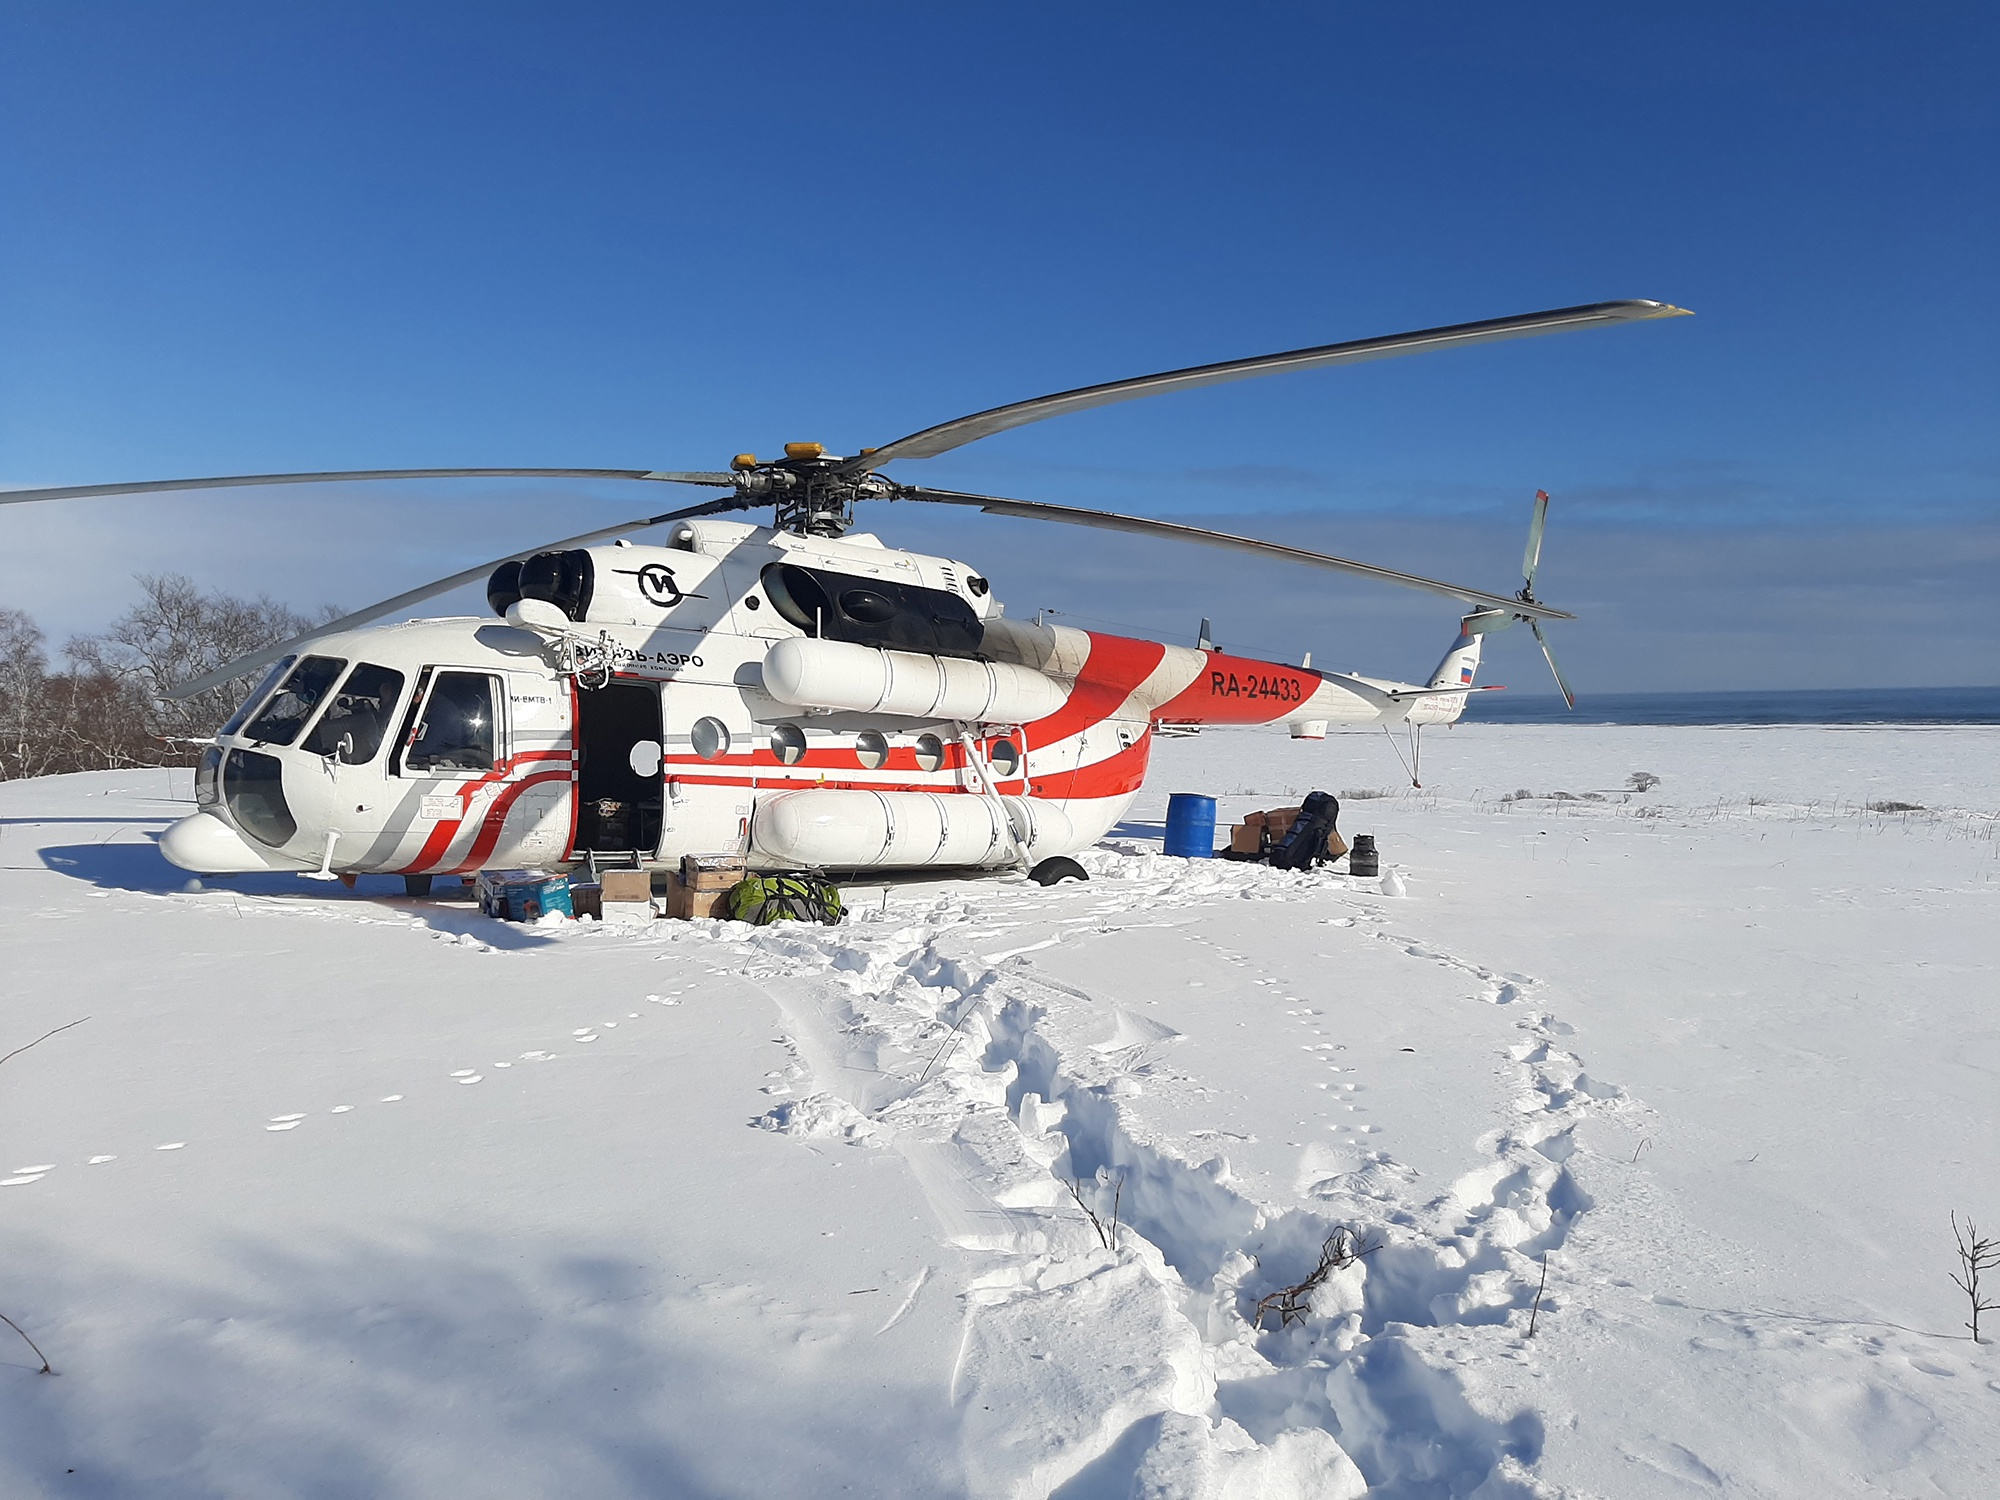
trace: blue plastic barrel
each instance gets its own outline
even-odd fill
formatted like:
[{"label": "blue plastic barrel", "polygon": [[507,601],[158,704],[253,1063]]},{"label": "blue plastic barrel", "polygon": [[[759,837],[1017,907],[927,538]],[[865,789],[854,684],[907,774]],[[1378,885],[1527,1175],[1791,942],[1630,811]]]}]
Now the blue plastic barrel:
[{"label": "blue plastic barrel", "polygon": [[1216,798],[1197,794],[1173,793],[1169,798],[1165,832],[1164,851],[1167,855],[1191,858],[1213,858],[1216,817]]}]

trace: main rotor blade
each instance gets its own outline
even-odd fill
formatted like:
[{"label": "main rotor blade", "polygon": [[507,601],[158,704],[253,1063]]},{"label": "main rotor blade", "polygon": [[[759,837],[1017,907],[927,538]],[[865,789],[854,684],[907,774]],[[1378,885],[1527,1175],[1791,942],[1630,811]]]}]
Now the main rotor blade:
[{"label": "main rotor blade", "polygon": [[847,460],[838,472],[869,471],[898,458],[928,458],[991,435],[1048,418],[1147,396],[1287,372],[1641,320],[1690,315],[1687,310],[1650,300],[1625,300],[1586,305],[1297,350],[1187,368],[1086,387],[1002,406],[934,426]]},{"label": "main rotor blade", "polygon": [[[1568,709],[1573,711],[1576,700],[1557,663],[1539,619],[1531,617],[1529,623],[1545,657]],[[1517,604],[1517,614],[1521,607]]]},{"label": "main rotor blade", "polygon": [[1508,611],[1512,615],[1540,619],[1572,619],[1576,616],[1544,605],[1281,544],[1164,521],[1044,503],[907,486],[896,491],[896,499],[976,507],[985,512],[1191,542],[1340,571]]},{"label": "main rotor blade", "polygon": [[1528,541],[1524,554],[1523,568],[1524,578],[1523,589],[1531,592],[1534,577],[1539,563],[1549,501],[1546,491],[1537,490],[1535,499]]},{"label": "main rotor blade", "polygon": [[335,471],[232,476],[0,491],[0,504],[229,487],[391,479],[487,477],[526,477],[646,480],[733,488],[736,480],[730,473],[563,468],[439,468],[423,469]]},{"label": "main rotor blade", "polygon": [[629,520],[556,541],[533,546],[414,588],[319,626],[283,642],[270,645],[236,659],[190,681],[166,690],[165,696],[178,701],[246,674],[313,640],[374,621],[406,607],[480,579],[505,562],[526,558],[536,553],[582,546],[627,532],[680,520],[750,508],[757,503],[738,496],[639,520]]}]

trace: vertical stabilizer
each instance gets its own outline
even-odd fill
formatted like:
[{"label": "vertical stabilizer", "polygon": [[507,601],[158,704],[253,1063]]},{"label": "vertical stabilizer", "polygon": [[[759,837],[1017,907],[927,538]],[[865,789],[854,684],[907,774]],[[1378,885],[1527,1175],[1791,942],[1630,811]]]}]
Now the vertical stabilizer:
[{"label": "vertical stabilizer", "polygon": [[1471,687],[1481,658],[1483,631],[1474,627],[1481,622],[1481,616],[1475,613],[1462,620],[1459,633],[1427,684],[1431,688]]}]

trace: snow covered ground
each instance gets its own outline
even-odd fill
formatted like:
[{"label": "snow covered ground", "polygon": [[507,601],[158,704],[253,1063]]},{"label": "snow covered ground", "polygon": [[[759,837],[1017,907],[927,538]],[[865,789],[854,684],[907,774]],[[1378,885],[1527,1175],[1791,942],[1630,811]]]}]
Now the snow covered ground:
[{"label": "snow covered ground", "polygon": [[[840,929],[492,924],[467,907],[271,876],[185,889],[150,841],[184,807],[185,773],[107,774],[0,786],[1,1051],[88,1016],[0,1067],[0,1306],[50,1355],[56,1379],[0,1326],[0,1492],[10,1496],[1379,1496],[2000,1494],[2000,1349],[1964,1337],[1947,1213],[2000,1225],[1999,731],[1472,726],[1430,736],[1423,793],[1406,791],[1382,737],[1211,733],[1158,746],[1150,793],[1077,884],[1046,891],[1012,878],[850,889],[854,918]],[[1225,812],[1284,803],[1316,785],[1344,795],[1343,830],[1376,834],[1396,885],[1161,857],[1156,828],[1169,790],[1223,793]],[[1375,1248],[1310,1292],[1303,1319],[1255,1318],[1257,1301],[1303,1280],[1337,1228]]]}]

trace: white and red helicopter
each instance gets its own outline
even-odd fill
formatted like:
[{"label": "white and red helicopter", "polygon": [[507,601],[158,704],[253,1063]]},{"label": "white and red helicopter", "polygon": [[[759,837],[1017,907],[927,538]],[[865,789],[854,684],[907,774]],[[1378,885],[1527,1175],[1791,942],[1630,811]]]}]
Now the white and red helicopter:
[{"label": "white and red helicopter", "polygon": [[[1532,593],[1548,497],[1537,495],[1520,591],[1506,596],[1274,543],[1139,517],[902,484],[878,472],[1037,420],[1144,396],[1270,374],[1683,314],[1662,302],[1623,300],[1338,344],[1139,377],[994,408],[843,459],[812,443],[789,443],[778,461],[738,455],[728,472],[482,468],[263,475],[6,491],[4,502],[335,480],[506,476],[610,478],[711,487],[728,493],[681,510],[605,526],[440,579],[228,664],[174,691],[182,697],[270,667],[203,755],[196,777],[197,810],[162,835],[165,857],[191,872],[399,873],[418,895],[438,876],[514,867],[562,868],[589,858],[664,869],[688,855],[734,855],[754,869],[890,870],[1031,867],[1046,878],[1115,825],[1141,786],[1158,726],[1287,723],[1295,737],[1323,737],[1328,724],[1448,724],[1464,711],[1486,632],[1526,620],[1570,700],[1541,626],[1570,617]],[[1471,605],[1443,662],[1424,684],[1371,678],[1006,618],[983,575],[964,562],[894,549],[850,528],[855,503],[871,500],[920,502],[1201,543],[1437,593]],[[374,623],[483,576],[495,617]],[[774,505],[769,527],[715,518]],[[661,545],[634,545],[620,534],[667,526]]]}]

